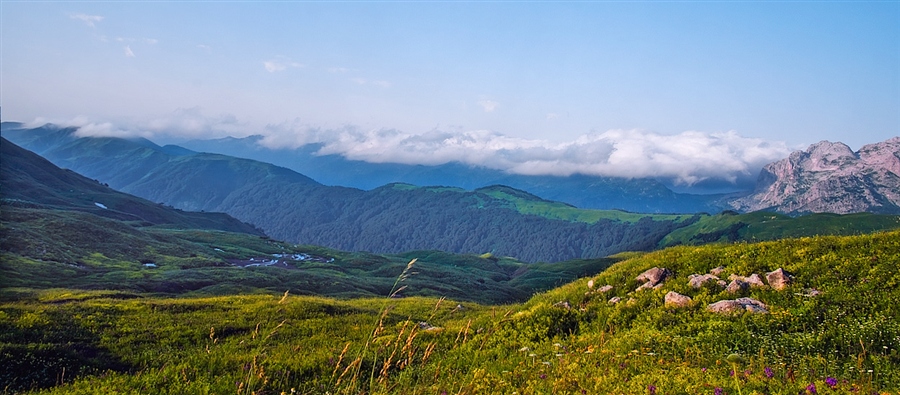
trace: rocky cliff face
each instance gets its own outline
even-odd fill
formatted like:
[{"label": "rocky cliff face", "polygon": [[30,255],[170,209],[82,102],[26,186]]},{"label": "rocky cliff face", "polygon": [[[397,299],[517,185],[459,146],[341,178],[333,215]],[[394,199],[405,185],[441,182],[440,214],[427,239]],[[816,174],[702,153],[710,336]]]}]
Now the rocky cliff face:
[{"label": "rocky cliff face", "polygon": [[742,211],[772,210],[790,214],[817,212],[845,213],[866,212],[900,214],[900,136],[882,142],[865,146],[855,153],[846,144],[823,141],[812,145],[805,151],[794,151],[788,158],[765,166],[761,171],[754,194],[728,202],[729,206]]}]

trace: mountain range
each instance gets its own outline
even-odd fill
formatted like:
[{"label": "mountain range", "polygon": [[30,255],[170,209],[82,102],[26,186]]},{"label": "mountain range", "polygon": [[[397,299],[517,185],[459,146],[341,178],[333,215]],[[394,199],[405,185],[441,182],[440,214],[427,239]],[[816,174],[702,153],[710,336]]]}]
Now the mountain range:
[{"label": "mountain range", "polygon": [[[52,125],[31,129],[15,124],[4,124],[2,135],[46,157],[55,164],[82,173],[122,191],[183,210],[224,212],[254,225],[276,239],[305,244],[315,244],[343,250],[388,253],[427,249],[459,253],[492,253],[498,256],[512,256],[527,262],[555,262],[569,259],[600,257],[628,250],[647,250],[670,244],[769,239],[789,235],[844,234],[896,227],[894,216],[847,217],[808,216],[792,221],[774,215],[738,214],[715,215],[699,214],[672,215],[631,213],[622,211],[580,209],[564,203],[547,200],[519,189],[497,185],[468,190],[456,187],[421,187],[404,183],[392,183],[369,190],[323,185],[308,177],[281,166],[218,154],[201,153],[177,146],[159,146],[145,139],[99,138],[77,137],[75,128],[60,128]],[[620,189],[621,196],[631,196]]]},{"label": "mountain range", "polygon": [[394,163],[373,163],[357,160],[349,160],[338,154],[318,155],[319,145],[311,144],[294,149],[270,149],[261,144],[263,137],[258,135],[242,138],[227,138],[208,140],[190,140],[179,145],[195,151],[216,153],[266,162],[292,169],[327,185],[337,185],[368,190],[392,183],[404,183],[423,186],[440,185],[472,190],[491,185],[504,185],[529,192],[544,199],[567,203],[582,208],[607,210],[611,209],[645,213],[676,213],[717,212],[725,208],[719,201],[725,194],[676,193],[661,182],[650,178],[626,178],[591,176],[580,174],[561,176],[518,175],[484,167],[473,166],[455,162],[431,166]]},{"label": "mountain range", "polygon": [[755,191],[750,195],[730,201],[729,206],[742,211],[768,210],[791,214],[815,212],[848,213],[861,212],[890,213],[895,214],[900,213],[900,137],[894,137],[883,142],[865,145],[855,153],[846,144],[824,141],[811,145],[806,151],[795,151],[787,158],[767,165],[762,169]]},{"label": "mountain range", "polygon": [[197,153],[180,148],[158,146],[144,139],[80,138],[74,135],[74,129],[46,127],[32,130],[4,130],[3,134],[46,157],[57,165],[101,181],[121,191],[183,210],[223,212],[255,225],[274,238],[302,244],[320,245],[343,250],[388,253],[427,249],[458,253],[492,253],[499,256],[512,256],[527,262],[553,262],[576,258],[601,257],[622,251],[653,249],[666,234],[691,222],[693,215],[637,215],[620,211],[600,212],[580,211],[571,206],[538,198],[525,192],[502,186],[490,186],[473,191],[441,187],[419,187],[407,184],[391,184],[368,191],[351,188],[326,186],[290,170],[265,163],[215,154]]}]

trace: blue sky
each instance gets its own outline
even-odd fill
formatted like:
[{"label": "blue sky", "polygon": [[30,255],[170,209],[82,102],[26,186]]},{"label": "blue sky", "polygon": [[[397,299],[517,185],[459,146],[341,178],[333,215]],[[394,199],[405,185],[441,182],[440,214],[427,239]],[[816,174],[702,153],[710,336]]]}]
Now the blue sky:
[{"label": "blue sky", "polygon": [[[407,2],[21,2],[4,0],[0,5],[2,30],[0,103],[4,120],[79,124],[97,134],[138,134],[162,140],[264,134],[271,146],[295,146],[312,142],[324,143],[329,152],[371,161],[436,162],[455,160],[534,173],[587,173],[643,176],[659,174],[689,183],[708,178],[754,177],[760,165],[821,140],[844,141],[854,149],[900,134],[900,2]],[[625,162],[648,160],[640,173]],[[616,153],[638,152],[612,165]],[[490,159],[498,151],[506,162]]]}]

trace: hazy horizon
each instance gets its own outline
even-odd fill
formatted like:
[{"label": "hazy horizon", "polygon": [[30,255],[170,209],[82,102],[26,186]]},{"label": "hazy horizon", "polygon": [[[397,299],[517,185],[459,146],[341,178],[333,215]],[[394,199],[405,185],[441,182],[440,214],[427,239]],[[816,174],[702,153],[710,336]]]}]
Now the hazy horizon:
[{"label": "hazy horizon", "polygon": [[761,166],[821,140],[841,141],[855,150],[900,134],[900,3],[568,2],[360,2],[338,3],[300,2],[2,2],[1,104],[4,120],[80,126],[82,135],[142,136],[165,141],[262,135],[267,148],[288,148],[320,143],[322,154],[339,154],[354,160],[415,164],[465,163],[523,174],[574,174],[664,178],[679,186],[712,181],[720,184],[755,176]]}]

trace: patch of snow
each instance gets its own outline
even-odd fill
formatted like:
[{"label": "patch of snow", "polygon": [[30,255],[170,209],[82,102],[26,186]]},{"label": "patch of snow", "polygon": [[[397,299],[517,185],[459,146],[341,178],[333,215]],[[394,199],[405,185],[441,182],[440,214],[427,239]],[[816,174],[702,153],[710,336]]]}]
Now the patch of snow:
[{"label": "patch of snow", "polygon": [[108,209],[108,207],[101,203],[97,202],[93,203],[98,207],[102,209]]},{"label": "patch of snow", "polygon": [[215,251],[224,252],[222,249],[218,248],[214,248]]},{"label": "patch of snow", "polygon": [[154,263],[146,263],[142,265],[148,268],[155,268],[158,266]]}]

